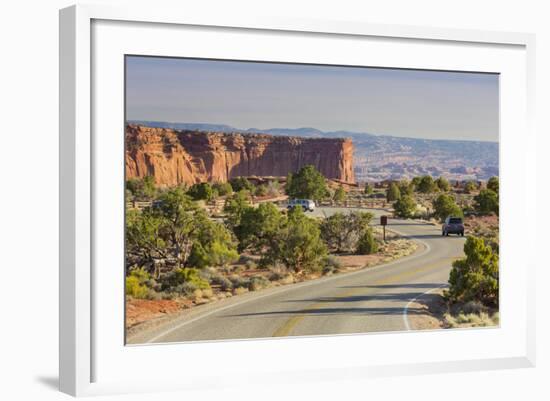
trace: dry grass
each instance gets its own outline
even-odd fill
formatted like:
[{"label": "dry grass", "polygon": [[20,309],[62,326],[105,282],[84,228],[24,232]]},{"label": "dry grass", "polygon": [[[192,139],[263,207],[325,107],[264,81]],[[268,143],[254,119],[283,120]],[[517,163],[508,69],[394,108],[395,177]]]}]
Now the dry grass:
[{"label": "dry grass", "polygon": [[448,328],[482,327],[494,326],[498,326],[499,322],[499,313],[497,312],[490,314],[486,312],[474,313],[465,313],[461,312],[460,314],[454,315],[447,313],[443,316],[445,323]]}]

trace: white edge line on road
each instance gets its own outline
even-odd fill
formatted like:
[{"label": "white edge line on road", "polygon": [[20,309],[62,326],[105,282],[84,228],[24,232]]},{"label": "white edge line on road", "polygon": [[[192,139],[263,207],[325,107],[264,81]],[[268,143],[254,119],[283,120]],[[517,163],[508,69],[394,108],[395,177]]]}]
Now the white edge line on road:
[{"label": "white edge line on road", "polygon": [[[252,297],[220,308],[218,308],[176,325],[165,330],[143,343],[134,345],[141,345],[154,343],[163,337],[192,323],[216,313],[235,307],[239,306],[248,302],[280,294],[282,292],[293,289],[305,287],[323,282],[335,280],[344,277],[377,270],[403,262],[403,259],[399,259],[389,263],[376,266],[370,268],[362,269],[349,273],[327,277],[321,281],[318,279],[300,283],[296,285],[283,286],[280,291],[276,291],[256,297]],[[425,248],[421,253],[412,256],[405,259],[405,261],[413,260],[423,256],[431,251],[430,245],[426,242],[415,237],[414,240],[422,244]],[[398,230],[390,229],[401,235],[408,238],[408,235],[400,232]],[[409,331],[408,323],[405,317],[406,326]],[[171,342],[171,344],[177,343],[179,342]],[[126,344],[130,346],[135,344]]]},{"label": "white edge line on road", "polygon": [[449,286],[446,284],[444,284],[439,286],[429,289],[431,290],[426,291],[412,299],[408,302],[404,308],[403,313],[403,318],[406,331],[410,331],[412,330],[409,324],[408,317],[408,310],[411,304],[413,303],[420,298],[434,291]]}]

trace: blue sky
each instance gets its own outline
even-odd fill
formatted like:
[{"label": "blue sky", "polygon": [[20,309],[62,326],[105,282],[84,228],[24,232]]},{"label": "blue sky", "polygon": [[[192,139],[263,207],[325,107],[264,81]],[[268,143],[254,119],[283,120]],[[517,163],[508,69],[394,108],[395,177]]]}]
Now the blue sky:
[{"label": "blue sky", "polygon": [[198,123],[226,124],[239,128],[286,128],[313,127],[326,131],[343,130],[419,138],[498,141],[498,74],[489,74],[346,67],[167,58],[128,56],[126,60],[126,95],[127,119]]}]

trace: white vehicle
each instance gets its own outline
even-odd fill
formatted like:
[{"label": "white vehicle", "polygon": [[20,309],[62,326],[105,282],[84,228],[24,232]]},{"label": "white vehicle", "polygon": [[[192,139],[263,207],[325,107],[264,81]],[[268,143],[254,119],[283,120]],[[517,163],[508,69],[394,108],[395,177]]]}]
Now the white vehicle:
[{"label": "white vehicle", "polygon": [[289,200],[287,208],[288,209],[301,206],[304,210],[304,211],[308,211],[312,212],[314,211],[316,206],[314,201],[313,200],[305,199],[291,199],[293,200]]}]

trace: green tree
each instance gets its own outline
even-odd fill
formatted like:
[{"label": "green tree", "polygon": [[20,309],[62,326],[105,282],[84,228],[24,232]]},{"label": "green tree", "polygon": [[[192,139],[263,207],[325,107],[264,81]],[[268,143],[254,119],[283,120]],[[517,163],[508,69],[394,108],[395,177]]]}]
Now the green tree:
[{"label": "green tree", "polygon": [[459,217],[463,216],[463,212],[461,208],[457,205],[453,196],[449,194],[442,194],[437,197],[433,203],[434,211],[434,216],[442,221],[444,221],[448,216],[452,216]]},{"label": "green tree", "polygon": [[364,232],[369,229],[369,224],[373,216],[371,213],[363,212],[359,212],[345,213],[338,212],[323,220],[320,225],[321,237],[328,247],[330,251],[337,252],[350,252],[356,250],[357,242]]},{"label": "green tree", "polygon": [[477,185],[472,181],[467,181],[464,186],[464,192],[468,194],[469,194],[476,190],[477,189]]},{"label": "green tree", "polygon": [[290,198],[298,198],[311,199],[318,201],[324,198],[329,194],[325,178],[316,169],[313,165],[307,165],[299,170],[297,173],[293,174],[289,184],[287,181],[287,193]]},{"label": "green tree", "polygon": [[421,177],[419,182],[417,186],[417,190],[422,193],[430,193],[434,192],[437,188],[436,184],[431,176],[427,175]]},{"label": "green tree", "polygon": [[365,185],[364,192],[364,193],[368,195],[372,194],[374,190],[373,185],[367,182]]},{"label": "green tree", "polygon": [[397,184],[401,196],[406,195],[412,196],[414,191],[413,184],[408,181],[404,179],[405,180],[400,180]]},{"label": "green tree", "polygon": [[475,210],[483,214],[488,214],[492,213],[499,214],[499,199],[498,194],[493,191],[489,189],[482,189],[478,195],[474,197],[475,206]]},{"label": "green tree", "polygon": [[141,179],[137,178],[130,179],[126,181],[126,189],[131,193],[134,198],[142,200],[148,200],[153,198],[156,194],[156,188],[153,176],[147,176]]},{"label": "green tree", "polygon": [[234,231],[239,241],[239,249],[241,252],[247,249],[252,249],[259,253],[263,253],[264,248],[277,248],[277,243],[281,231],[286,223],[286,218],[284,214],[280,212],[274,204],[270,203],[262,203],[257,208],[249,207],[244,210],[239,225],[235,227]]},{"label": "green tree", "polygon": [[494,253],[491,247],[480,238],[469,236],[466,241],[464,247],[465,258],[453,262],[450,274],[448,296],[454,302],[463,302],[476,301],[481,302],[487,305],[498,305],[499,283],[499,262],[498,254]]},{"label": "green tree", "polygon": [[233,189],[230,183],[226,182],[224,183],[216,183],[213,185],[213,189],[217,191],[220,196],[229,196],[233,194]]},{"label": "green tree", "polygon": [[233,194],[234,195],[226,200],[224,208],[224,213],[227,215],[226,220],[227,224],[233,229],[239,225],[240,225],[241,219],[244,212],[250,205],[249,200],[249,192],[245,190],[241,190]]},{"label": "green tree", "polygon": [[280,191],[280,184],[278,180],[273,180],[275,181],[269,181],[267,185],[267,194],[270,196],[275,197],[273,196],[278,196]]},{"label": "green tree", "polygon": [[490,178],[487,183],[487,189],[491,190],[497,194],[499,193],[499,178],[495,176],[494,176]]},{"label": "green tree", "polygon": [[338,203],[344,202],[344,201],[346,197],[346,193],[342,186],[339,186],[335,191],[333,196],[333,200]]},{"label": "green tree", "polygon": [[186,267],[187,268],[178,268],[173,271],[165,277],[163,278],[162,289],[165,290],[171,290],[175,288],[184,284],[191,284],[194,288],[203,289],[209,289],[210,285],[208,281],[202,278],[198,269]]},{"label": "green tree", "polygon": [[439,178],[435,180],[435,182],[440,191],[447,192],[450,190],[450,184],[448,180],[445,177],[441,176]]},{"label": "green tree", "polygon": [[423,178],[419,176],[415,176],[411,181],[411,186],[412,186],[414,191],[418,191],[418,188],[422,179]]},{"label": "green tree", "polygon": [[126,214],[126,234],[125,238],[127,258],[127,263],[142,266],[157,277],[159,273],[156,267],[156,262],[167,257],[168,253],[167,244],[161,234],[165,222],[163,218],[151,213],[149,209],[142,212],[137,210],[129,210]]},{"label": "green tree", "polygon": [[[224,225],[209,219],[206,213],[202,210],[195,213],[195,223],[197,227],[196,238],[193,246],[200,244],[206,255],[206,265],[211,266],[222,266],[230,263],[238,259],[237,246],[236,242],[230,231]],[[197,245],[197,251],[200,255],[200,249]],[[204,267],[204,265],[194,265],[197,267]],[[187,264],[192,265],[191,259]]]},{"label": "green tree", "polygon": [[401,198],[401,193],[397,184],[393,182],[392,182],[389,187],[386,193],[386,198],[388,202],[393,202]]},{"label": "green tree", "polygon": [[193,185],[188,189],[187,194],[195,200],[203,200],[210,201],[213,197],[213,190],[211,185],[206,182],[198,183]]},{"label": "green tree", "polygon": [[404,218],[410,218],[414,217],[417,208],[416,203],[412,197],[407,195],[402,197],[393,204],[393,206],[396,216]]},{"label": "green tree", "polygon": [[288,221],[285,228],[282,231],[281,239],[277,243],[277,248],[275,254],[276,258],[288,268],[292,269],[296,272],[306,271],[312,272],[320,271],[324,265],[327,254],[327,249],[320,237],[320,232],[318,224],[315,220],[307,217],[301,208],[294,208],[288,212]]},{"label": "green tree", "polygon": [[163,224],[160,230],[160,236],[170,246],[172,255],[177,261],[179,266],[183,266],[188,258],[198,229],[195,218],[195,214],[198,208],[194,201],[180,188],[174,188],[163,193],[159,198],[158,206],[152,209],[153,213],[163,219]]},{"label": "green tree", "polygon": [[262,185],[257,186],[255,190],[255,195],[258,196],[263,196],[267,195],[267,186],[262,184]]},{"label": "green tree", "polygon": [[252,183],[245,177],[239,176],[241,177],[236,177],[230,180],[230,184],[234,192],[239,192],[243,190],[245,190],[252,193],[254,189],[254,187]]},{"label": "green tree", "polygon": [[357,243],[356,254],[366,255],[378,252],[378,244],[373,234],[372,229],[368,228],[370,229],[365,230],[363,234],[360,237]]}]

